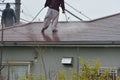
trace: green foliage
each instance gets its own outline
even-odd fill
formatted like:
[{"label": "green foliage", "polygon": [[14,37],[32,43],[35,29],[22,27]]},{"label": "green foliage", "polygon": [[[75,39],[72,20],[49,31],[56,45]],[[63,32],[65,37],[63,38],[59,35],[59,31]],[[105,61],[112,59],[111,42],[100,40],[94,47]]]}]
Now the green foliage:
[{"label": "green foliage", "polygon": [[57,80],[68,80],[68,76],[67,76],[65,71],[59,71],[57,75]]},{"label": "green foliage", "polygon": [[25,77],[21,77],[20,80],[27,80],[27,78]]},{"label": "green foliage", "polygon": [[37,80],[45,80],[45,76],[43,75],[39,75],[37,78]]},{"label": "green foliage", "polygon": [[45,77],[42,75],[36,76],[31,73],[27,76],[20,77],[22,78],[19,80],[45,80]]},{"label": "green foliage", "polygon": [[[99,71],[101,67],[101,64],[99,59],[91,60],[86,60],[80,57],[79,56],[79,60],[81,65],[80,71],[81,70],[80,72],[77,71],[72,68],[69,69],[69,72],[64,70],[62,71],[58,71],[56,75],[56,80],[112,80],[110,76],[109,75],[109,74],[111,70],[111,69],[104,70],[101,74],[98,74]],[[45,78],[45,76],[43,75],[36,76],[32,74],[30,74],[26,77],[21,77],[21,79],[19,80],[47,80],[45,79],[49,80],[51,79]],[[120,77],[117,77],[116,80],[120,80]],[[92,67],[91,65],[92,63]]]}]

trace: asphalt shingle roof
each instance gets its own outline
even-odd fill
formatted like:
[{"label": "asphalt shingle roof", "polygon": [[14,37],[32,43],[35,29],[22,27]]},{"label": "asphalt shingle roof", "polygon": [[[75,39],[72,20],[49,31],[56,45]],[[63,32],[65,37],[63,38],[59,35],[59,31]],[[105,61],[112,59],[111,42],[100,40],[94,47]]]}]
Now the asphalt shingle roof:
[{"label": "asphalt shingle roof", "polygon": [[[68,22],[59,22],[58,25],[58,32],[56,33],[52,33],[51,29],[51,25],[45,32],[45,34],[40,33],[43,26],[43,23],[41,22],[27,23],[29,24],[21,25],[16,27],[12,27],[4,29],[4,41],[120,41],[120,14],[117,14],[110,16],[95,20],[82,22],[78,21]],[[1,37],[1,31],[0,33],[0,39]]]}]

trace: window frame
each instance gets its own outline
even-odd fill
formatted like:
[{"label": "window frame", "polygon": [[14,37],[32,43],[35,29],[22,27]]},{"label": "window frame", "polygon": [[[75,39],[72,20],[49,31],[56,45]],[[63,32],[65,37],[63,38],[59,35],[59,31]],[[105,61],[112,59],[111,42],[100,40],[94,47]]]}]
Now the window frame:
[{"label": "window frame", "polygon": [[3,64],[3,70],[5,65],[6,66],[8,67],[9,65],[12,66],[27,66],[27,73],[28,75],[31,71],[31,66],[33,62],[31,61],[6,61],[8,62],[3,62],[2,66]]}]

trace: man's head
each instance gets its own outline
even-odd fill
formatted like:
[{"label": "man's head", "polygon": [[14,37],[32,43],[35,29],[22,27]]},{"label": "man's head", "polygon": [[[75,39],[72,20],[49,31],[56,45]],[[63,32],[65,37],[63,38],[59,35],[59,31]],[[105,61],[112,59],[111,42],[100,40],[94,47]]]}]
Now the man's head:
[{"label": "man's head", "polygon": [[10,4],[8,2],[6,5],[6,8],[10,8]]}]

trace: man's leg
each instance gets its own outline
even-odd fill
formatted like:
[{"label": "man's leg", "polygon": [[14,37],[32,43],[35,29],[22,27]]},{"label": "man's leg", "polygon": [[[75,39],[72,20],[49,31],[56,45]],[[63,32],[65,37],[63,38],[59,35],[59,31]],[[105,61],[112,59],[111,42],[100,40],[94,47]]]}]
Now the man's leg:
[{"label": "man's leg", "polygon": [[59,16],[59,12],[55,10],[53,10],[52,15],[53,13],[52,25],[53,28],[52,29],[53,32],[57,32],[57,28],[56,30],[58,21]]},{"label": "man's leg", "polygon": [[44,23],[44,27],[42,28],[42,32],[43,32],[48,28],[50,23],[51,23],[51,9],[49,8],[45,17],[44,21],[43,25]]}]

